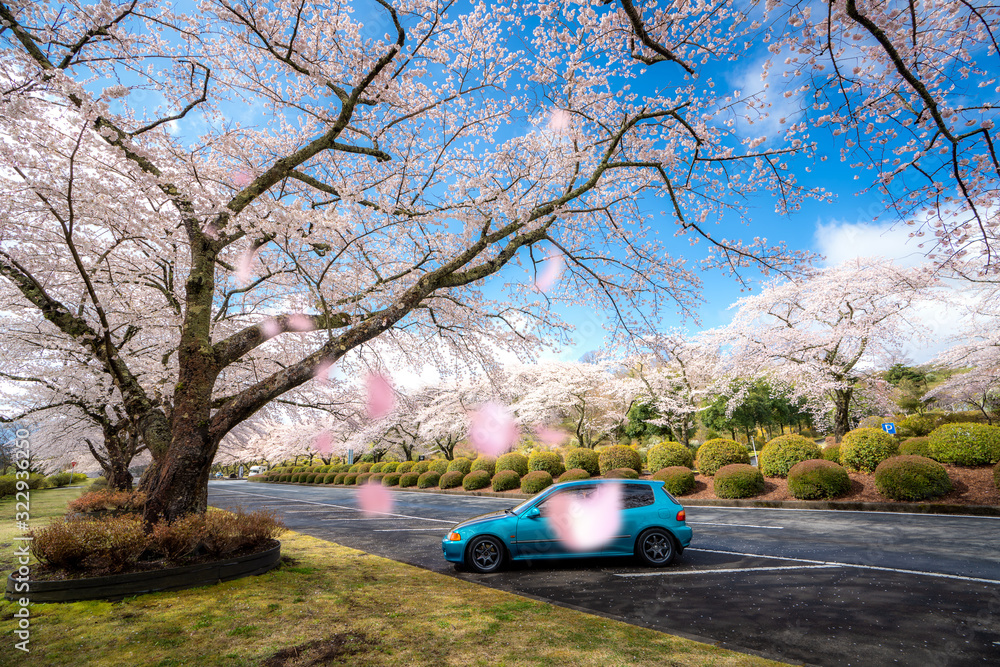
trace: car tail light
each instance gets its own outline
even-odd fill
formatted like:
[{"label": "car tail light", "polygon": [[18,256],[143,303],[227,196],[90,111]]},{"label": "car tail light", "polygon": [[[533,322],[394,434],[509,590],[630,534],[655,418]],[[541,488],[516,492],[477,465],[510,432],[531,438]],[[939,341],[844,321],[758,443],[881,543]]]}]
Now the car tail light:
[{"label": "car tail light", "polygon": [[686,519],[686,511],[682,509],[678,512],[676,516],[676,520],[680,522],[684,522]]},{"label": "car tail light", "polygon": [[456,532],[450,532],[448,535],[448,540],[453,541],[459,541],[462,539],[460,534]]}]

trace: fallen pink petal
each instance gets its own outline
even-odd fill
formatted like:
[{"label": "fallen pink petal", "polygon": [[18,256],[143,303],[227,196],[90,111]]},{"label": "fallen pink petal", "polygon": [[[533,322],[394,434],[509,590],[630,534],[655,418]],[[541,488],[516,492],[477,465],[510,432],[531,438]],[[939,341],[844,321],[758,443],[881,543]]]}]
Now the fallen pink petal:
[{"label": "fallen pink petal", "polygon": [[548,128],[555,132],[562,132],[568,129],[571,123],[571,116],[567,111],[557,108],[553,110],[548,122]]},{"label": "fallen pink petal", "polygon": [[391,492],[377,482],[369,482],[359,486],[357,497],[359,506],[362,511],[367,514],[382,514],[391,513],[393,506],[393,498]]},{"label": "fallen pink petal", "polygon": [[536,429],[535,433],[539,441],[543,444],[551,446],[558,446],[567,440],[571,436],[567,432],[543,426]]},{"label": "fallen pink petal", "polygon": [[368,416],[373,419],[378,419],[385,416],[391,412],[395,404],[395,395],[392,386],[384,376],[377,374],[371,374],[366,378],[367,392],[367,404],[366,404]]},{"label": "fallen pink petal", "polygon": [[279,322],[272,318],[268,318],[259,324],[263,337],[266,339],[270,339],[276,337],[282,332],[282,328]]},{"label": "fallen pink petal", "polygon": [[244,284],[249,283],[253,275],[252,266],[257,254],[256,250],[247,250],[240,258],[237,266],[236,277],[239,282]]},{"label": "fallen pink petal", "polygon": [[475,449],[483,454],[491,456],[498,456],[510,450],[519,436],[519,428],[509,408],[493,402],[487,402],[471,415],[469,434],[469,439]]},{"label": "fallen pink petal", "polygon": [[555,496],[547,504],[547,510],[551,525],[558,539],[569,549],[575,551],[591,551],[596,550],[609,543],[618,532],[621,526],[622,494],[622,484],[605,484],[600,486],[587,498],[574,497],[566,493]]},{"label": "fallen pink petal", "polygon": [[316,327],[312,318],[303,314],[292,314],[287,317],[287,327],[289,331],[302,332],[314,331]]},{"label": "fallen pink petal", "polygon": [[330,381],[329,376],[330,371],[334,363],[328,360],[323,360],[318,364],[314,370],[314,377],[321,385],[329,385]]}]

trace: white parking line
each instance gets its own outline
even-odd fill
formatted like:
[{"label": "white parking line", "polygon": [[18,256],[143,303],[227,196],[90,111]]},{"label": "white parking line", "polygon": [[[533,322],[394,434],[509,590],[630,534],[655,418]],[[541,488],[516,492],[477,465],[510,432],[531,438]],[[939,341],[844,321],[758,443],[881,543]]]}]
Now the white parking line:
[{"label": "white parking line", "polygon": [[942,573],[886,567],[880,566],[830,561],[823,561],[789,557],[756,554],[699,548],[688,548],[687,551],[691,551],[721,554],[799,562],[826,566],[873,570],[949,579],[990,584],[1000,584],[1000,580],[971,577]]},{"label": "white parking line", "polygon": [[698,574],[729,573],[750,572],[771,571],[792,570],[815,569],[826,569],[840,567],[839,565],[809,565],[787,566],[744,568],[691,570],[679,571],[650,572],[646,573],[633,573],[615,574],[615,576],[622,577],[674,576]]},{"label": "white parking line", "polygon": [[687,521],[686,523],[693,525],[722,526],[742,527],[762,529],[774,529],[779,530],[784,529],[784,527],[778,526],[767,526],[744,524],[720,523]]},{"label": "white parking line", "polygon": [[[316,505],[356,511],[361,512],[362,510],[358,508],[327,503],[297,499],[285,498],[270,496],[242,491],[238,492],[222,491],[224,493],[233,493],[271,499],[284,500],[290,503],[298,503]],[[453,524],[458,523],[458,520],[445,520],[428,518],[385,512],[369,512],[372,514],[377,514],[385,516],[390,516]],[[350,519],[341,519],[344,520],[352,520]]]}]

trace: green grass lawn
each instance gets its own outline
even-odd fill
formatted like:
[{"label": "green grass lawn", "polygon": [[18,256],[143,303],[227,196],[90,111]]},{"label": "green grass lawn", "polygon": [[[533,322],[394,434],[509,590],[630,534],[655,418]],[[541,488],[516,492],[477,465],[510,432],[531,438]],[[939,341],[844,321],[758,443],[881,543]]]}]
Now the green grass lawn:
[{"label": "green grass lawn", "polygon": [[[64,515],[69,502],[81,495],[89,484],[89,482],[77,486],[30,491],[29,524],[31,528],[40,528],[54,519]],[[0,499],[0,569],[6,574],[15,567],[14,538],[22,533],[15,525],[16,500],[14,495]]]},{"label": "green grass lawn", "polygon": [[[391,666],[434,665],[513,667],[541,665],[562,666],[764,666],[778,663],[536,601],[389,560],[290,531],[282,536],[284,560],[281,567],[265,575],[187,591],[145,595],[112,603],[103,601],[32,605],[30,655],[13,650],[13,603],[0,602],[0,651],[0,665],[94,665],[99,666],[240,665],[272,667],[339,664]],[[74,497],[71,490],[51,499]]]}]

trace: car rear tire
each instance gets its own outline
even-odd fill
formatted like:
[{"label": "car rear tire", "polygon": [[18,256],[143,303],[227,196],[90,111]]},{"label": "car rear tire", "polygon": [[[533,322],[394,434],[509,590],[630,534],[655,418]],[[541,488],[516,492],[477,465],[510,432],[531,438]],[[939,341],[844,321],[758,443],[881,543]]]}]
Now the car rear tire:
[{"label": "car rear tire", "polygon": [[673,561],[678,551],[674,538],[664,529],[654,528],[643,532],[636,541],[635,554],[644,564],[654,567],[665,567]]},{"label": "car rear tire", "polygon": [[477,573],[492,573],[498,571],[503,565],[505,553],[504,547],[500,540],[492,536],[482,536],[474,539],[469,545],[465,562],[467,567]]}]

